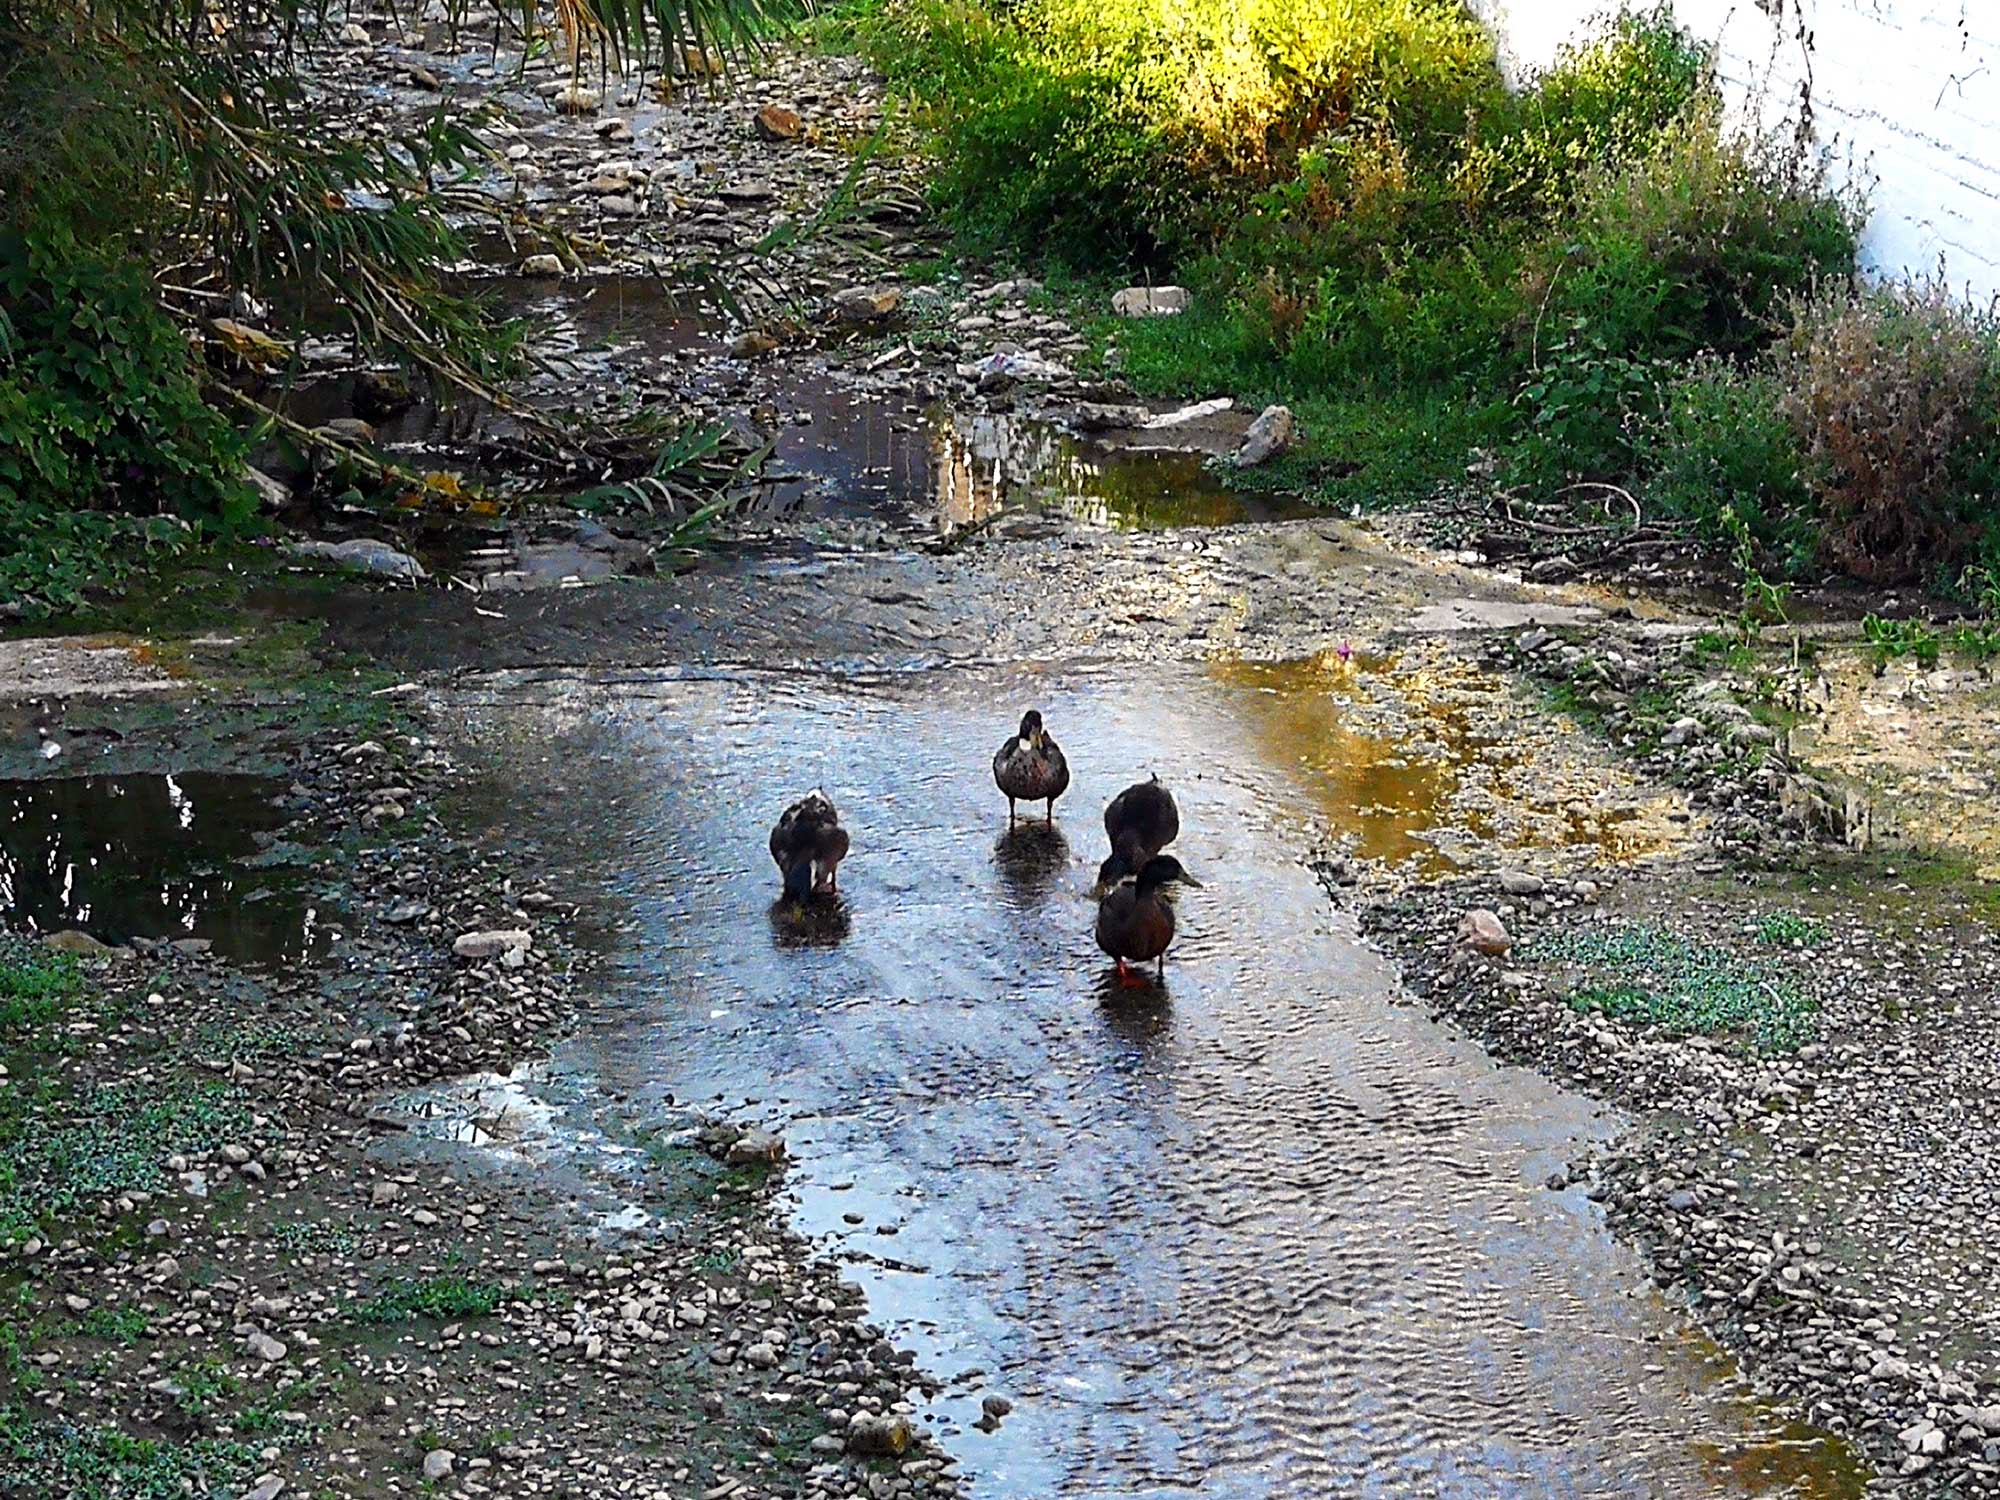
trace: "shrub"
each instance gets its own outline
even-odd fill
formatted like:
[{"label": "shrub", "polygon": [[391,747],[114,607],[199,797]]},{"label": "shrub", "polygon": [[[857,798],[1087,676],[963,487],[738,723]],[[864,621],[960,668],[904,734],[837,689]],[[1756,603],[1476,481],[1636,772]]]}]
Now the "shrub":
[{"label": "shrub", "polygon": [[1762,370],[1745,371],[1711,355],[1698,360],[1669,385],[1661,412],[1638,434],[1639,468],[1649,474],[1644,493],[1652,513],[1691,522],[1703,535],[1722,540],[1728,533],[1727,516],[1739,517],[1759,541],[1789,551],[1795,559],[1809,550],[1814,499],[1804,473],[1804,457],[1780,407],[1785,393],[1773,374]]},{"label": "shrub", "polygon": [[2000,474],[2000,325],[1991,314],[1967,309],[1940,283],[1922,283],[1859,293],[1843,291],[1799,305],[1791,331],[1777,358],[1787,392],[1781,406],[1811,464],[1830,560],[1860,577],[1896,583],[1963,558],[1992,519],[1995,480]]},{"label": "shrub", "polygon": [[253,502],[242,478],[245,447],[237,433],[202,401],[189,346],[158,306],[144,272],[136,265],[89,252],[65,235],[0,232],[0,598],[38,614],[80,602],[86,587],[107,582],[119,562],[113,548],[125,541],[172,546],[184,529],[131,518],[157,517],[228,527],[248,516]]}]

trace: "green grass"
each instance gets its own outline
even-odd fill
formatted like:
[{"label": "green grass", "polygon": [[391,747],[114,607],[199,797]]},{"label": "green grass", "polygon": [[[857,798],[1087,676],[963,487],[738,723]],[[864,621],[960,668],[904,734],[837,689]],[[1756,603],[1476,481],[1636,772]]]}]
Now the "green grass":
[{"label": "green grass", "polygon": [[22,939],[0,935],[0,1045],[31,1038],[64,1012],[82,989],[82,971],[75,957],[50,953]]},{"label": "green grass", "polygon": [[352,1304],[349,1317],[362,1324],[393,1324],[425,1317],[445,1322],[490,1315],[506,1302],[521,1294],[497,1283],[477,1282],[456,1274],[399,1280],[372,1298]]},{"label": "green grass", "polygon": [[81,1329],[88,1336],[109,1342],[128,1346],[134,1344],[150,1330],[150,1319],[141,1309],[129,1307],[98,1307],[89,1310],[81,1320]]},{"label": "green grass", "polygon": [[1574,928],[1548,933],[1523,946],[1522,958],[1583,971],[1569,1001],[1575,1008],[1641,1024],[1658,1026],[1677,1035],[1730,1036],[1745,1040],[1761,1052],[1788,1052],[1812,1039],[1817,1030],[1818,1002],[1794,985],[1782,971],[1739,956],[1722,947],[1682,936],[1652,925],[1621,923]]}]

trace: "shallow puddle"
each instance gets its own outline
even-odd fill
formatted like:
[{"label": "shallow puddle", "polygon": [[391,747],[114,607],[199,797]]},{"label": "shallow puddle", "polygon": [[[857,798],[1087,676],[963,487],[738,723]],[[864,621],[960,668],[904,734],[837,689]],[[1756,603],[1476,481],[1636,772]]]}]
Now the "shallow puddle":
[{"label": "shallow puddle", "polygon": [[[840,678],[543,677],[494,687],[480,724],[514,751],[506,808],[621,935],[580,1029],[551,1064],[560,1086],[668,1121],[689,1104],[786,1129],[798,1221],[852,1267],[873,1308],[949,1387],[929,1409],[989,1500],[1074,1496],[1741,1497],[1773,1489],[1746,1455],[1785,1436],[1685,1346],[1679,1323],[1579,1193],[1542,1186],[1583,1139],[1612,1128],[1591,1103],[1509,1068],[1400,1003],[1392,971],[1327,903],[1307,867],[1330,798],[1314,785],[1342,755],[1382,752],[1336,737],[1304,764],[1245,713],[1245,686],[1194,668],[1124,673],[1026,668]],[[1164,988],[1119,992],[1090,936],[1100,807],[1120,786],[1157,770],[1179,797],[1184,829],[1175,851],[1207,888],[1186,892]],[[777,907],[765,836],[778,809],[817,783],[838,801],[854,840],[839,899],[802,919]],[[1055,825],[1010,828],[987,766],[994,747],[1026,706],[1042,709],[1076,770]],[[970,1430],[989,1391],[1017,1403],[997,1433]],[[1396,799],[1357,769],[1353,796],[1384,810]]]},{"label": "shallow puddle", "polygon": [[285,820],[274,802],[275,784],[255,776],[191,772],[0,780],[0,919],[40,933],[79,929],[105,943],[120,944],[136,939],[205,940],[222,954],[255,965],[295,964],[323,952],[329,940],[324,914],[282,869],[258,867],[272,858],[263,846]]}]

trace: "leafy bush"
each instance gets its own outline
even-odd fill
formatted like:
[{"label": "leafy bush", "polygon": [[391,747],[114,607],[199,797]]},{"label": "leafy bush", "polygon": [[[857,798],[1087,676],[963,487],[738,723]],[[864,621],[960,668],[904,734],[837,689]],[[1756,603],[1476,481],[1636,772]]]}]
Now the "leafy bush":
[{"label": "leafy bush", "polygon": [[1789,337],[1777,355],[1787,389],[1782,408],[1812,466],[1829,559],[1858,576],[1896,583],[1962,560],[1992,521],[1996,481],[2000,481],[2000,320],[1959,303],[1942,284],[1925,282],[1859,293],[1844,290],[1799,306]]},{"label": "leafy bush", "polygon": [[1781,409],[1785,391],[1767,370],[1745,371],[1713,356],[1700,358],[1672,381],[1659,414],[1642,428],[1638,440],[1640,467],[1650,474],[1644,490],[1651,512],[1691,522],[1704,535],[1721,540],[1729,536],[1728,517],[1739,518],[1759,540],[1779,545],[1797,558],[1811,548],[1813,497],[1804,473],[1804,458]]},{"label": "leafy bush", "polygon": [[253,500],[243,479],[244,441],[202,400],[189,346],[159,308],[145,275],[136,266],[85,250],[65,234],[0,233],[0,597],[37,614],[79,603],[86,587],[108,583],[126,555],[114,551],[122,543],[172,547],[187,533],[179,522],[232,526],[250,514]]}]

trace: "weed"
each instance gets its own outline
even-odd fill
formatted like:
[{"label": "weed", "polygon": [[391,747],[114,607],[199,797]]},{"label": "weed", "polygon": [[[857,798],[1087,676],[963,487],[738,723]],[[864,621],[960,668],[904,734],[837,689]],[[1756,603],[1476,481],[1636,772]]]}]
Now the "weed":
[{"label": "weed", "polygon": [[1790,911],[1780,911],[1767,914],[1760,919],[1755,930],[1756,940],[1763,944],[1796,948],[1818,946],[1826,940],[1827,932],[1823,924],[1814,919]]},{"label": "weed", "polygon": [[456,1274],[424,1278],[402,1278],[371,1299],[350,1305],[350,1318],[363,1324],[392,1324],[422,1317],[445,1321],[492,1315],[502,1304],[518,1295],[513,1290],[495,1283],[479,1283]]},{"label": "weed", "polygon": [[225,1360],[211,1356],[194,1361],[181,1367],[170,1379],[176,1405],[190,1417],[199,1417],[210,1411],[222,1400],[237,1393],[241,1388],[241,1381],[229,1372]]},{"label": "weed", "polygon": [[1816,1034],[1818,1004],[1784,977],[1718,947],[1643,924],[1620,924],[1554,931],[1525,945],[1522,956],[1586,971],[1570,998],[1575,1007],[1663,1028],[1678,1034],[1741,1035],[1763,1052],[1792,1051]]},{"label": "weed", "polygon": [[330,1254],[350,1254],[357,1248],[358,1239],[350,1229],[324,1220],[310,1221],[293,1221],[278,1226],[271,1231],[271,1238],[282,1250],[295,1255]]},{"label": "weed", "polygon": [[134,1344],[148,1333],[151,1326],[149,1318],[141,1309],[129,1307],[98,1307],[87,1311],[81,1322],[82,1331],[88,1336],[123,1345]]},{"label": "weed", "polygon": [[73,957],[49,953],[19,939],[0,934],[0,1042],[10,1042],[33,1035],[62,1013],[82,988],[81,968]]},{"label": "weed", "polygon": [[1935,666],[1940,658],[1942,638],[1936,628],[1920,619],[1887,619],[1871,613],[1863,619],[1862,632],[1878,665],[1906,657],[1925,667]]},{"label": "weed", "polygon": [[39,1420],[15,1409],[0,1409],[0,1468],[5,1470],[9,1494],[64,1496],[69,1500],[180,1500],[189,1493],[210,1493],[231,1488],[253,1473],[257,1455],[250,1445],[212,1440],[180,1443],[134,1438],[113,1427],[88,1425],[65,1419]]}]

